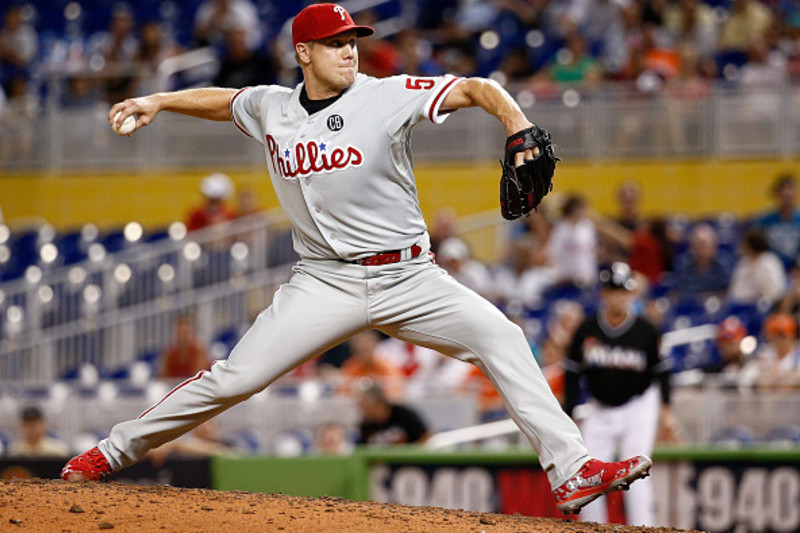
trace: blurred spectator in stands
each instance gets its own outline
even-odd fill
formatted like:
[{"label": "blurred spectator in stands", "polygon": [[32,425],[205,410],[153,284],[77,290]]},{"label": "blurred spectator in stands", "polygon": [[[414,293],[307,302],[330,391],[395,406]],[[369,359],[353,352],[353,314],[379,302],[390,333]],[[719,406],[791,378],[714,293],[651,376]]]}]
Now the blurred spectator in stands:
[{"label": "blurred spectator in stands", "polygon": [[[404,388],[404,372],[397,366],[384,354],[379,350],[379,334],[373,330],[368,330],[359,333],[352,337],[348,343],[350,347],[350,357],[342,364],[340,374],[342,378],[352,381],[362,378],[370,378],[381,386],[386,392],[387,396],[393,399],[398,399],[403,396]],[[346,383],[343,392],[351,390],[350,385]]]},{"label": "blurred spectator in stands", "polygon": [[[318,377],[323,380],[335,381],[339,376],[339,372],[344,362],[348,360],[351,354],[350,342],[343,342],[322,353],[319,357],[314,359],[315,363],[313,369]],[[298,369],[306,367],[306,364],[299,366]]]},{"label": "blurred spectator in stands", "polygon": [[159,20],[148,20],[141,27],[139,31],[139,46],[134,59],[138,64],[139,68],[143,69],[137,82],[136,93],[141,94],[149,94],[166,88],[158,85],[158,81],[155,76],[159,66],[164,60],[178,55],[181,51],[180,46],[171,38],[165,34],[162,24]]},{"label": "blurred spectator in stands", "polygon": [[674,44],[683,46],[692,50],[701,58],[711,58],[716,50],[717,34],[717,25],[716,16],[712,7],[701,0],[679,0],[673,3],[668,3],[664,13],[664,27],[668,32]]},{"label": "blurred spectator in stands", "polygon": [[675,259],[673,282],[673,287],[679,299],[703,297],[714,295],[720,296],[727,291],[730,279],[730,272],[727,266],[720,260],[717,235],[713,227],[707,224],[698,224],[691,230],[689,238],[689,249]]},{"label": "blurred spectator in stands", "polygon": [[383,357],[401,370],[405,378],[405,388],[403,397],[407,400],[422,400],[434,392],[443,390],[447,391],[457,389],[464,380],[472,365],[454,358],[446,356],[434,350],[389,337],[381,341],[378,346],[378,350]]},{"label": "blurred spectator in stands", "polygon": [[466,43],[459,43],[459,45],[452,44],[445,46],[435,47],[433,53],[433,59],[436,64],[441,65],[442,72],[451,73],[456,76],[470,76],[476,73],[478,66],[473,47]]},{"label": "blurred spectator in stands", "polygon": [[583,307],[576,302],[568,300],[559,300],[553,307],[553,312],[546,324],[546,337],[542,343],[540,349],[535,352],[541,363],[542,371],[552,391],[561,404],[564,400],[565,384],[564,365],[572,339],[576,330],[584,320],[585,316]]},{"label": "blurred spectator in stands", "polygon": [[233,183],[227,175],[220,173],[214,173],[204,178],[201,183],[200,190],[204,198],[203,204],[195,208],[189,215],[186,225],[188,231],[192,231],[235,219],[234,211],[226,204],[226,199],[230,197],[234,191]]},{"label": "blurred spectator in stands", "polygon": [[796,80],[800,74],[800,7],[794,2],[784,2],[779,4],[779,8],[785,8],[785,12],[778,18],[784,22],[783,29],[779,44],[780,48],[787,56],[787,71],[791,79]]},{"label": "blurred spectator in stands", "polygon": [[161,356],[160,367],[158,374],[159,378],[184,378],[196,375],[199,371],[208,369],[210,362],[207,355],[207,349],[197,336],[195,329],[194,316],[190,314],[181,314],[176,317],[174,324],[174,339]]},{"label": "blurred spectator in stands", "polygon": [[800,251],[800,211],[797,207],[797,180],[794,174],[786,173],[778,176],[772,184],[771,191],[776,203],[775,208],[762,214],[755,219],[754,223],[759,226],[765,231],[770,248],[781,258],[787,270],[794,265]]},{"label": "blurred spectator in stands", "polygon": [[479,413],[481,422],[488,422],[509,417],[502,398],[496,390],[489,379],[485,377],[479,368],[475,365],[471,365],[461,385],[461,390],[473,396],[477,399]]},{"label": "blurred spectator in stands", "polygon": [[617,190],[616,198],[617,202],[617,213],[615,218],[617,223],[629,230],[635,230],[640,227],[643,222],[644,218],[641,212],[641,189],[638,183],[630,178],[621,183]]},{"label": "blurred spectator in stands", "polygon": [[90,47],[91,62],[98,56],[102,57],[103,70],[105,77],[105,97],[108,102],[117,102],[132,96],[137,74],[134,63],[139,47],[138,39],[135,33],[135,23],[133,10],[127,4],[119,3],[114,5],[108,31],[93,35]]},{"label": "blurred spectator in stands", "polygon": [[[101,92],[97,80],[90,76],[79,73],[76,73],[68,77],[66,89],[61,97],[61,102],[62,107],[72,109],[82,109],[89,110],[98,104],[101,100]],[[102,104],[104,108],[106,104]]]},{"label": "blurred spectator in stands", "polygon": [[407,407],[390,402],[387,397],[379,386],[373,385],[362,392],[359,396],[359,405],[362,415],[359,440],[359,444],[378,445],[407,444],[414,443],[420,444],[426,441],[430,436],[427,426],[420,416],[413,410]]},{"label": "blurred spectator in stands", "polygon": [[20,75],[27,77],[31,74],[31,70],[38,53],[38,36],[36,30],[23,19],[23,5],[10,5],[5,11],[2,28],[0,26],[0,82],[6,89],[9,80]]},{"label": "blurred spectator in stands", "polygon": [[493,77],[503,82],[508,82],[520,80],[528,77],[533,74],[532,58],[530,56],[528,46],[512,46],[504,55],[500,64]]},{"label": "blurred spectator in stands", "polygon": [[35,406],[25,406],[20,413],[20,439],[12,443],[8,451],[8,456],[43,457],[49,456],[60,457],[67,456],[70,452],[67,444],[48,435],[48,427],[47,422],[41,409]]},{"label": "blurred spectator in stands", "polygon": [[635,80],[637,89],[645,93],[652,92],[662,87],[664,81],[676,78],[680,70],[680,56],[663,37],[662,28],[651,22],[642,23],[640,40],[632,46],[629,60],[625,68],[624,75],[627,79]]},{"label": "blurred spectator in stands", "polygon": [[761,228],[753,227],[745,232],[740,247],[741,256],[734,268],[728,293],[729,298],[732,302],[747,304],[765,303],[765,307],[772,307],[784,294],[787,288],[786,277],[783,264],[776,254],[770,251],[765,234]]},{"label": "blurred spectator in stands", "polygon": [[401,30],[395,37],[395,44],[402,57],[403,66],[401,68],[402,72],[412,75],[420,75],[424,76],[439,75],[443,72],[440,66],[433,61],[432,54],[432,46],[428,41],[421,38],[418,29],[414,27],[409,27]]},{"label": "blurred spectator in stands", "polygon": [[513,240],[519,236],[529,234],[536,238],[539,243],[546,244],[549,240],[552,229],[549,219],[556,219],[559,217],[553,212],[559,210],[555,207],[555,202],[551,203],[546,201],[539,205],[538,212],[533,212],[528,216],[520,219],[510,225],[510,238]]},{"label": "blurred spectator in stands", "polygon": [[599,57],[604,69],[611,73],[618,72],[627,60],[628,53],[625,43],[625,29],[623,19],[623,3],[610,0],[577,0],[569,3],[569,7],[563,22],[564,34],[568,35],[577,31],[588,41],[590,49],[600,50]]},{"label": "blurred spectator in stands", "polygon": [[[358,44],[359,60],[359,71],[368,75],[380,78],[399,74],[403,72],[404,59],[400,51],[392,41],[384,39],[364,40]],[[359,25],[373,26],[380,22],[375,12],[370,8],[357,14],[354,18],[354,22]]]},{"label": "blurred spectator in stands", "polygon": [[2,131],[0,138],[0,162],[13,159],[18,162],[34,157],[34,136],[35,130],[38,125],[37,117],[39,109],[38,101],[34,92],[29,86],[28,78],[20,73],[9,80],[6,95],[7,101],[0,111],[0,123]]},{"label": "blurred spectator in stands", "polygon": [[770,9],[763,3],[757,0],[733,0],[731,8],[721,26],[718,47],[721,52],[732,51],[744,52],[752,45],[763,38],[773,19]]},{"label": "blurred spectator in stands", "polygon": [[574,301],[564,299],[556,302],[552,307],[552,311],[551,316],[547,319],[546,332],[547,337],[553,344],[553,348],[559,352],[559,358],[563,359],[566,355],[576,330],[584,320],[585,316],[583,307],[578,303]]},{"label": "blurred spectator in stands", "polygon": [[330,456],[342,456],[349,455],[353,452],[354,446],[348,435],[347,429],[341,423],[326,423],[321,425],[315,430],[314,439],[313,451],[318,454]]},{"label": "blurred spectator in stands", "polygon": [[565,373],[563,365],[565,358],[564,353],[560,348],[556,346],[552,339],[546,338],[541,344],[537,354],[541,361],[541,369],[554,395],[560,404],[564,403],[565,381]]},{"label": "blurred spectator in stands", "polygon": [[277,70],[273,59],[259,49],[253,49],[248,46],[246,29],[242,27],[235,27],[227,31],[223,57],[220,68],[213,83],[215,87],[238,88],[249,86],[272,84],[276,82]]},{"label": "blurred spectator in stands", "polygon": [[151,450],[147,453],[146,458],[157,467],[162,467],[170,456],[186,457],[208,457],[218,455],[230,454],[237,451],[233,443],[225,440],[221,435],[216,419],[210,419],[198,426],[190,432],[176,439]]},{"label": "blurred spectator in stands", "polygon": [[744,88],[756,91],[766,89],[778,89],[788,80],[785,55],[779,50],[770,49],[764,39],[758,39],[746,48],[747,61],[741,68],[739,72],[739,82]]},{"label": "blurred spectator in stands", "polygon": [[440,243],[436,257],[438,264],[460,283],[487,298],[492,298],[492,281],[490,272],[484,264],[471,258],[469,247],[465,242],[457,237],[451,237]]},{"label": "blurred spectator in stands", "polygon": [[698,118],[702,113],[710,97],[713,84],[712,80],[717,71],[717,66],[713,58],[701,56],[691,45],[679,44],[677,50],[680,56],[680,69],[676,77],[666,81],[663,92],[666,97],[664,100],[665,110],[664,116],[669,145],[683,153],[688,151],[697,144],[698,126]]},{"label": "blurred spectator in stands", "polygon": [[657,298],[646,298],[643,303],[642,315],[662,332],[666,331],[668,315],[671,305],[670,300],[666,297],[661,297]]},{"label": "blurred spectator in stands", "polygon": [[259,16],[256,6],[249,0],[205,0],[197,10],[194,22],[194,38],[200,46],[210,45],[220,47],[224,45],[227,33],[234,29],[243,29],[245,36],[244,41],[249,49],[253,50],[259,47],[262,41]]},{"label": "blurred spectator in stands", "polygon": [[533,235],[523,235],[510,243],[508,257],[506,263],[498,267],[494,275],[493,301],[498,304],[504,306],[507,312],[513,315],[518,314],[523,308],[532,309],[539,308],[543,303],[544,293],[560,279],[560,271],[548,263],[547,251]]},{"label": "blurred spectator in stands", "polygon": [[788,289],[776,306],[775,311],[791,314],[800,324],[800,263],[795,263],[790,270],[788,276]]},{"label": "blurred spectator in stands", "polygon": [[800,349],[798,349],[798,324],[792,316],[784,313],[774,313],[766,319],[764,326],[764,338],[767,344],[757,352],[758,370],[758,376],[757,383],[759,387],[773,390],[800,387]]},{"label": "blurred spectator in stands", "polygon": [[593,286],[597,277],[598,268],[597,259],[597,236],[594,223],[588,216],[588,210],[585,200],[577,195],[569,195],[562,206],[562,218],[555,224],[547,244],[547,250],[551,265],[557,273],[559,283],[575,285],[579,287]]},{"label": "blurred spectator in stands", "polygon": [[[712,381],[717,381],[724,386],[749,387],[754,385],[758,375],[757,364],[751,359],[752,351],[746,354],[743,349],[743,342],[747,335],[747,331],[743,323],[736,316],[729,316],[718,325],[715,341],[715,348],[718,354],[716,362],[703,369],[709,374],[715,374],[717,379],[711,376],[706,376]],[[755,341],[751,348],[755,349]]]},{"label": "blurred spectator in stands", "polygon": [[434,214],[434,218],[430,233],[431,245],[431,251],[437,253],[439,245],[448,238],[457,236],[457,215],[454,209],[449,207],[445,207],[440,209]]},{"label": "blurred spectator in stands", "polygon": [[599,80],[601,74],[599,66],[595,58],[589,53],[585,39],[577,32],[568,34],[563,48],[556,53],[553,61],[548,68],[549,74],[553,82],[564,85],[576,84],[591,85]]},{"label": "blurred spectator in stands", "polygon": [[242,188],[238,191],[237,198],[236,217],[238,218],[250,216],[264,213],[264,209],[259,205],[257,196],[253,189],[247,188]]},{"label": "blurred spectator in stands", "polygon": [[663,275],[671,267],[670,245],[664,221],[660,219],[648,220],[640,214],[640,189],[637,183],[629,179],[623,183],[618,190],[617,198],[618,211],[615,219],[610,219],[592,211],[591,217],[604,243],[599,248],[602,254],[600,259],[603,264],[621,260],[627,262],[635,272],[642,273],[651,283],[658,283]]}]

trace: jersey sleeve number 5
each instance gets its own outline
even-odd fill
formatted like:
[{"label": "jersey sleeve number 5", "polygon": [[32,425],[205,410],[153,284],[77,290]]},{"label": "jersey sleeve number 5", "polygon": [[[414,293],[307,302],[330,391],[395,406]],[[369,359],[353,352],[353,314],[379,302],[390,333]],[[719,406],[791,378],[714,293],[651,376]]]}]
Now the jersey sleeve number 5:
[{"label": "jersey sleeve number 5", "polygon": [[431,79],[409,77],[406,79],[405,88],[412,90],[427,90],[431,89],[435,85],[435,81]]}]

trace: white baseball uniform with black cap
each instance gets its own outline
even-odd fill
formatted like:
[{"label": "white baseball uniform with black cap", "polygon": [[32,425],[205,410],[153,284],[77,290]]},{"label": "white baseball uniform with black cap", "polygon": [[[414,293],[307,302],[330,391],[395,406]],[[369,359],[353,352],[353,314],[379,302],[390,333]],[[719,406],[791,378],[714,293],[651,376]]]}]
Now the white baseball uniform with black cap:
[{"label": "white baseball uniform with black cap", "polygon": [[412,126],[426,119],[438,124],[448,117],[439,108],[447,93],[461,81],[453,76],[422,78],[403,76],[380,79],[358,74],[353,85],[323,109],[310,114],[301,102],[303,83],[292,89],[267,85],[240,90],[230,101],[235,124],[244,134],[262,144],[273,187],[292,224],[294,246],[301,258],[290,281],[277,290],[272,305],[262,312],[226,360],[184,382],[136,420],[118,424],[99,446],[114,471],[138,460],[149,449],[174,438],[259,391],[291,369],[364,329],[376,329],[407,342],[415,343],[477,365],[502,395],[512,416],[534,446],[553,487],[563,484],[589,458],[577,427],[561,409],[540,370],[521,330],[488,301],[461,285],[435,264],[429,250],[429,238],[419,205],[409,142]]},{"label": "white baseball uniform with black cap", "polygon": [[[589,395],[586,415],[580,425],[587,446],[593,456],[603,461],[614,461],[617,453],[623,457],[633,454],[650,454],[654,448],[661,404],[668,405],[670,401],[670,360],[662,358],[659,347],[661,334],[654,325],[630,310],[621,322],[612,325],[601,307],[601,311],[586,319],[576,330],[565,363],[565,411],[571,415],[581,397],[581,380],[585,381]],[[643,480],[635,485],[625,495],[626,513],[628,524],[651,526],[655,524],[652,480]],[[636,283],[627,264],[615,263],[599,273],[600,284],[604,291],[626,291],[632,299]],[[582,520],[604,523],[607,519],[605,498],[585,506],[580,515]]]}]

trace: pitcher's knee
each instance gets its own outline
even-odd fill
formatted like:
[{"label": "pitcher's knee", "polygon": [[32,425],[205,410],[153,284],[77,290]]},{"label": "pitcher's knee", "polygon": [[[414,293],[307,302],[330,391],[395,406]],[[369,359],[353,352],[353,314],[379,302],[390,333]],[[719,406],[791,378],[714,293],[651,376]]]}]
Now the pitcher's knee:
[{"label": "pitcher's knee", "polygon": [[488,320],[482,323],[474,329],[476,336],[481,343],[486,343],[496,346],[498,342],[509,343],[523,343],[527,346],[527,341],[521,328],[513,322],[503,317],[504,318],[493,320]]},{"label": "pitcher's knee", "polygon": [[243,372],[239,372],[226,364],[226,362],[222,362],[214,365],[211,371],[206,373],[204,377],[207,381],[211,389],[213,395],[216,399],[226,401],[243,400],[262,390],[266,385],[252,374]]}]

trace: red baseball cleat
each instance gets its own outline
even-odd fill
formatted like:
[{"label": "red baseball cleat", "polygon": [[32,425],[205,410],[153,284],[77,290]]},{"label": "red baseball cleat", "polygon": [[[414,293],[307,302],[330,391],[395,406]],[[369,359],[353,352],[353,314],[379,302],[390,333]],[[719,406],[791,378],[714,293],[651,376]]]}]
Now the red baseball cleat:
[{"label": "red baseball cleat", "polygon": [[620,462],[608,463],[593,459],[588,460],[581,468],[578,473],[558,488],[553,491],[557,502],[557,508],[564,514],[576,513],[584,506],[590,503],[604,494],[617,490],[628,489],[630,484],[637,479],[647,477],[652,466],[652,459],[641,455]]},{"label": "red baseball cleat", "polygon": [[63,468],[60,475],[61,479],[68,481],[78,481],[83,480],[96,481],[103,480],[111,474],[111,469],[105,457],[96,446],[90,450],[71,459]]}]

